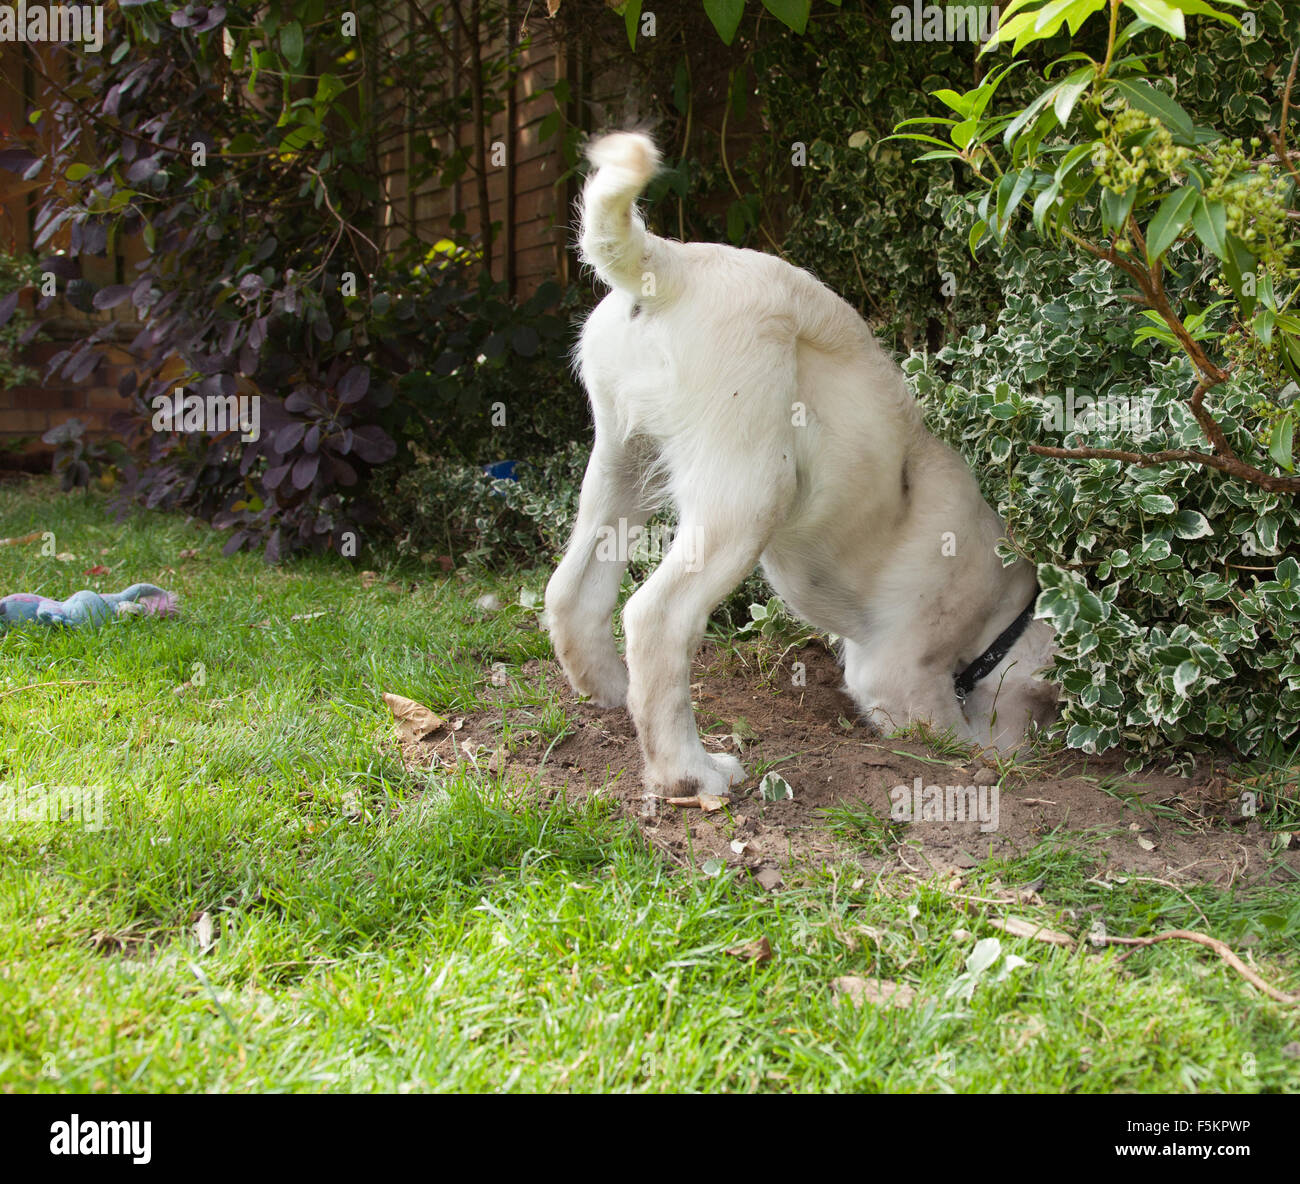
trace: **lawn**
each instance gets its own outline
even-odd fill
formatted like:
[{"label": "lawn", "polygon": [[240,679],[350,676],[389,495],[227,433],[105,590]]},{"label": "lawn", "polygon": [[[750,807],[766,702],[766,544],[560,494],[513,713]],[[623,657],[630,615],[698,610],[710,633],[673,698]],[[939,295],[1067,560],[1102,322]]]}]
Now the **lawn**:
[{"label": "lawn", "polygon": [[[530,799],[488,773],[411,773],[401,761],[383,691],[412,697],[442,714],[487,710],[493,662],[513,669],[551,652],[519,590],[542,588],[544,571],[492,578],[321,557],[271,569],[254,555],[220,556],[222,538],[203,526],[151,513],[117,525],[97,497],[66,496],[42,482],[0,488],[0,538],[50,530],[59,559],[36,544],[0,547],[0,587],[61,597],[84,585],[111,591],[143,579],[180,593],[182,612],[175,620],[128,618],[91,631],[14,630],[0,639],[0,727],[5,793],[38,783],[102,794],[105,826],[6,820],[0,833],[0,1087],[7,1091],[1189,1091],[1274,1092],[1300,1089],[1296,1010],[1268,1000],[1204,947],[1176,941],[1133,952],[1057,947],[992,929],[967,899],[1042,880],[1027,916],[1077,935],[1099,920],[1114,934],[1193,928],[1227,941],[1283,991],[1300,991],[1300,894],[1293,888],[1098,884],[1092,858],[1060,831],[1015,860],[988,860],[969,873],[958,895],[939,880],[863,875],[855,863],[790,868],[776,893],[727,871],[717,876],[665,864],[609,798]],[[511,694],[555,737],[573,726],[561,703],[519,678]],[[904,984],[897,1006],[855,1001],[832,986],[841,975]],[[998,938],[998,958],[982,973],[967,972],[977,941]],[[727,953],[766,936],[770,961]],[[474,601],[490,590],[509,606],[487,614]],[[363,587],[360,567],[378,569],[381,579]]]}]

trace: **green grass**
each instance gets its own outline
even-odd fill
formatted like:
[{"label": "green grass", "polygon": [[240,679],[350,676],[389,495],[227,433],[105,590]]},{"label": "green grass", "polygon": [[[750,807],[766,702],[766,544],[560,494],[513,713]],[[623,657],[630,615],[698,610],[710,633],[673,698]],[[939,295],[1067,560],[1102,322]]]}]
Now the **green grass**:
[{"label": "green grass", "polygon": [[[6,822],[0,830],[0,1089],[27,1090],[577,1090],[1274,1091],[1300,1088],[1300,1062],[1283,1055],[1297,1014],[1262,998],[1203,948],[1170,942],[1131,956],[1064,950],[995,932],[979,907],[934,882],[865,879],[855,866],[786,869],[786,888],[771,895],[728,873],[715,878],[668,869],[601,801],[523,805],[490,779],[410,775],[397,759],[382,690],[410,696],[445,714],[483,707],[491,662],[517,667],[550,651],[530,612],[518,606],[484,617],[473,598],[492,587],[505,599],[545,578],[536,572],[498,583],[404,571],[364,591],[352,562],[314,558],[276,571],[252,556],[220,557],[221,536],[178,519],[151,515],[114,525],[100,505],[37,487],[0,489],[0,537],[49,529],[73,563],[39,555],[39,545],[0,548],[0,587],[62,596],[94,581],[109,589],[148,579],[182,594],[178,620],[129,620],[90,632],[14,631],[0,640],[0,777],[9,782],[101,788],[108,827]],[[1057,833],[1024,858],[981,866],[958,891],[987,897],[1001,884],[1037,883],[1044,905],[1014,909],[1079,935],[1098,920],[1116,935],[1195,927],[1242,946],[1272,983],[1299,990],[1300,893],[1089,883],[1099,870],[1078,844]],[[1031,963],[996,983],[986,974],[969,1000],[948,993],[978,938],[993,937]],[[918,991],[910,1008],[885,1010],[838,1001],[831,982],[842,974],[903,980]],[[523,675],[512,692],[551,739],[573,725],[554,696]],[[775,956],[762,965],[725,952],[766,934]],[[846,832],[865,825],[849,811],[829,820]],[[99,582],[80,574],[96,562],[114,569]]]}]

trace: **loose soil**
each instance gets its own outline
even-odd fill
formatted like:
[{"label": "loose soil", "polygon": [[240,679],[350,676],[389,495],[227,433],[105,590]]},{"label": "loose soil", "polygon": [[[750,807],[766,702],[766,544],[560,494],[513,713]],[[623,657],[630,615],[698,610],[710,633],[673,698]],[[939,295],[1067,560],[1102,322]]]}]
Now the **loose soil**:
[{"label": "loose soil", "polygon": [[[664,856],[675,864],[713,871],[723,864],[746,869],[771,890],[809,864],[856,859],[867,876],[892,871],[946,875],[973,867],[986,858],[1023,855],[1050,837],[1077,845],[1096,861],[1095,877],[1109,884],[1123,877],[1148,877],[1175,884],[1294,883],[1300,878],[1300,838],[1279,851],[1282,839],[1241,814],[1235,787],[1224,774],[1226,763],[1202,759],[1191,777],[1172,775],[1159,768],[1126,775],[1123,753],[1089,757],[1074,751],[1024,761],[1000,778],[997,827],[968,822],[922,821],[889,824],[894,787],[963,786],[999,780],[992,758],[952,756],[917,739],[891,739],[858,720],[834,656],[814,643],[760,669],[755,651],[702,649],[693,666],[692,696],[706,749],[737,753],[751,775],[721,810],[676,807],[645,792],[634,728],[626,709],[604,711],[577,699],[555,663],[530,662],[519,672],[487,671],[484,678],[503,706],[458,718],[402,751],[409,766],[420,771],[470,761],[518,792],[549,800],[562,793],[572,802],[597,793],[612,799]],[[562,701],[572,729],[556,742],[538,733],[538,709],[505,706],[510,677],[544,688]],[[792,786],[793,799],[764,800],[757,775],[770,769]],[[867,820],[860,830],[848,816]]]}]

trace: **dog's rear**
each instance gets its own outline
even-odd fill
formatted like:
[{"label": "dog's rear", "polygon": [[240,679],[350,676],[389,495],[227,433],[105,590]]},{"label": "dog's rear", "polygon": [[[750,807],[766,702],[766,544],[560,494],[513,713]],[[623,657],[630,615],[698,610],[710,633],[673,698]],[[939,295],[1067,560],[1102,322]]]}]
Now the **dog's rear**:
[{"label": "dog's rear", "polygon": [[[816,348],[832,352],[879,352],[864,323],[852,308],[812,276],[770,255],[713,244],[674,242],[649,233],[635,205],[638,198],[659,167],[661,157],[651,138],[639,132],[618,132],[591,141],[586,154],[595,167],[582,191],[579,245],[581,257],[607,286],[634,298],[639,309],[652,310],[668,306],[681,296],[689,278],[697,285],[709,267],[721,273],[723,262],[743,257],[745,268],[764,267],[769,308],[763,310],[787,322],[794,336]],[[738,295],[755,307],[764,293],[754,290],[751,273],[749,286],[741,294],[733,291],[723,307],[709,308],[715,316],[739,304]]]},{"label": "dog's rear", "polygon": [[[1019,613],[1034,582],[1031,564],[1003,570],[993,547],[1003,528],[958,455],[928,434],[899,372],[854,309],[810,275],[771,255],[714,244],[674,242],[649,234],[634,205],[659,164],[654,144],[642,134],[620,133],[595,141],[588,153],[596,167],[583,190],[580,247],[583,258],[612,290],[584,325],[578,357],[597,431],[572,541],[546,592],[555,650],[574,687],[603,706],[627,705],[636,723],[652,787],[723,794],[743,774],[733,757],[705,753],[696,734],[689,693],[689,660],[710,612],[761,561],[774,586],[795,612],[845,639],[847,686],[870,719],[900,726],[918,717],[970,737],[989,736],[989,722],[972,727],[953,690],[953,671],[973,659]],[[610,539],[626,539],[657,508],[646,492],[647,467],[658,474],[679,515],[678,537],[655,572],[625,605],[626,669],[614,644],[610,623],[628,554],[610,555]],[[940,549],[948,535],[961,541],[956,553]]]}]

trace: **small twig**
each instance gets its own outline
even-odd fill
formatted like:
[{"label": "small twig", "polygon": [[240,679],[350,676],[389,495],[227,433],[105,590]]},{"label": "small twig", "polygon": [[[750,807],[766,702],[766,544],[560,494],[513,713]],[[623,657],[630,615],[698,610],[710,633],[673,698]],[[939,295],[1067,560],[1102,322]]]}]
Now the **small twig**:
[{"label": "small twig", "polygon": [[1297,49],[1293,57],[1284,91],[1281,109],[1279,130],[1271,137],[1280,160],[1295,180],[1300,183],[1300,175],[1291,159],[1292,154],[1286,149],[1287,128],[1292,90],[1297,76],[1297,68],[1300,64],[1300,49]]},{"label": "small twig", "polygon": [[[1090,939],[1096,944],[1123,945],[1137,947],[1145,947],[1161,942],[1177,939],[1188,940],[1209,948],[1256,988],[1275,1001],[1291,1007],[1300,1006],[1300,996],[1289,995],[1271,986],[1259,975],[1242,961],[1224,942],[1201,933],[1185,930],[1172,930],[1146,938],[1100,937]],[[1125,954],[1120,961],[1131,955]]]},{"label": "small twig", "polygon": [[[726,176],[738,199],[743,201],[744,197],[736,181],[728,162],[726,151],[726,137],[727,127],[731,106],[730,94],[729,93],[724,107],[719,136],[720,159]],[[784,257],[781,247],[763,223],[760,215],[756,215],[756,225],[778,256]]]},{"label": "small twig", "polygon": [[[305,166],[307,171],[315,177],[320,184],[324,203],[330,213],[338,223],[338,228],[324,259],[316,270],[320,270],[333,252],[334,246],[345,231],[351,239],[357,235],[366,242],[377,255],[381,253],[376,243],[367,235],[348,221],[335,209],[328,192],[328,187],[322,174],[312,166]],[[354,250],[356,245],[354,240],[352,243]]]},{"label": "small twig", "polygon": [[1031,444],[1028,450],[1034,454],[1063,459],[1110,459],[1146,467],[1152,467],[1175,462],[1188,462],[1203,465],[1232,475],[1273,492],[1300,492],[1300,476],[1279,477],[1267,474],[1235,458],[1207,454],[1191,450],[1179,449],[1166,450],[1153,453],[1141,453],[1116,449],[1086,448],[1069,449],[1043,445]]},{"label": "small twig", "polygon": [[25,691],[45,687],[71,685],[96,685],[105,680],[57,680],[49,682],[36,683],[0,691],[0,698]]},{"label": "small twig", "polygon": [[1204,924],[1210,925],[1209,919],[1190,896],[1182,888],[1170,881],[1154,877],[1132,876],[1132,880],[1157,884],[1177,892],[1184,897],[1200,917]]}]

